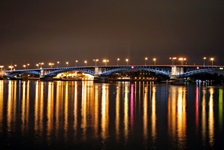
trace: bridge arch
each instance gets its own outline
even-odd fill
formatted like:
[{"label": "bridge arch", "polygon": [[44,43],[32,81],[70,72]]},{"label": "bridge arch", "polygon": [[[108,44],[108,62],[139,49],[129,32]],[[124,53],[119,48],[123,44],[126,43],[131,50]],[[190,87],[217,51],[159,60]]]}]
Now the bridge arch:
[{"label": "bridge arch", "polygon": [[26,74],[35,75],[39,76],[40,75],[40,71],[34,70],[19,70],[21,71],[16,71],[10,72],[12,71],[7,71],[5,75],[7,76],[5,77],[14,77],[20,75]]},{"label": "bridge arch", "polygon": [[93,69],[79,68],[63,68],[59,69],[56,69],[52,71],[50,71],[50,72],[45,74],[44,76],[47,77],[53,77],[60,73],[71,71],[76,71],[89,74],[92,75],[94,75],[94,73]]},{"label": "bridge arch", "polygon": [[189,71],[182,74],[178,75],[178,77],[186,77],[197,74],[202,73],[208,73],[209,71],[209,73],[213,72],[217,72],[221,70],[218,68],[203,68],[205,69],[201,69]]},{"label": "bridge arch", "polygon": [[100,74],[101,76],[105,76],[110,75],[114,73],[119,73],[125,71],[139,71],[141,70],[151,72],[158,74],[165,75],[165,76],[169,76],[169,72],[161,69],[157,69],[145,67],[124,67],[120,68],[116,68],[108,70],[105,71]]}]

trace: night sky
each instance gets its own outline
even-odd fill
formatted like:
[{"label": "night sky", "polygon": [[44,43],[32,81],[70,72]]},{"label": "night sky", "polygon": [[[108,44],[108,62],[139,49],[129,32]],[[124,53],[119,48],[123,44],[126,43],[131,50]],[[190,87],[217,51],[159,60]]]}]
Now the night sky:
[{"label": "night sky", "polygon": [[[216,58],[214,64],[224,64],[224,0],[19,0],[15,1],[11,0],[0,0],[0,64],[6,65],[12,63],[21,66],[25,63],[29,63],[33,66],[39,62],[54,62],[59,61],[64,65],[65,61],[69,61],[72,66],[77,58],[82,66],[84,60],[88,60],[89,65],[94,64],[93,59],[98,57],[101,61],[104,58],[108,58],[111,64],[116,64],[116,58],[120,56],[120,64],[125,64],[124,58],[129,58],[131,64],[144,64],[144,56],[149,58],[148,64],[152,63],[152,57],[157,57],[157,64],[171,64],[169,56],[182,56],[187,57],[187,64],[203,64],[203,56]],[[212,64],[208,60],[207,64]]]}]

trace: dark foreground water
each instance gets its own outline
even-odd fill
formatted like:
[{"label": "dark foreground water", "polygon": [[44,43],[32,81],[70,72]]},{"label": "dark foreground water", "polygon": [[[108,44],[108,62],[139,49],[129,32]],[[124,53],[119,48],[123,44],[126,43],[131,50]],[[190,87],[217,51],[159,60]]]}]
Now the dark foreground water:
[{"label": "dark foreground water", "polygon": [[224,118],[223,87],[211,86],[198,86],[194,85],[180,86],[161,84],[155,84],[148,82],[138,82],[134,83],[124,82],[119,82],[111,84],[98,84],[88,81],[63,81],[51,82],[29,81],[6,81],[0,80],[0,149],[57,149],[160,149],[224,149]]}]

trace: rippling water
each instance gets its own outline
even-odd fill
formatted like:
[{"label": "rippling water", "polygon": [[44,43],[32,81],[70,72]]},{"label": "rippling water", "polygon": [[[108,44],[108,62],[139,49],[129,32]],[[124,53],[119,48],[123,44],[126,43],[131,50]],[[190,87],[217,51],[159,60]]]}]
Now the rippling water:
[{"label": "rippling water", "polygon": [[224,132],[223,87],[211,86],[199,86],[193,85],[181,86],[161,84],[155,84],[148,82],[137,82],[133,83],[125,82],[119,82],[111,84],[104,83],[100,84],[89,81],[57,81],[53,82],[0,80],[0,148],[16,149],[21,148],[31,148],[40,149],[44,148],[71,149],[77,148],[88,149],[219,149],[224,149]]}]

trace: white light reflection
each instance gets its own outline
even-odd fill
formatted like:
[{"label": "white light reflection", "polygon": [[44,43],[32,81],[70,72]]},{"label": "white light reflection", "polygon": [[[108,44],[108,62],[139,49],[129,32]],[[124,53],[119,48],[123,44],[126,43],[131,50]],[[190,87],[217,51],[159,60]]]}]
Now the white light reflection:
[{"label": "white light reflection", "polygon": [[201,124],[202,130],[201,128],[202,132],[201,130],[202,135],[202,139],[204,145],[206,141],[206,129],[207,131],[206,126],[206,121],[207,123],[206,119],[207,121],[206,112],[206,90],[207,89],[203,88],[202,93],[203,93],[202,98],[202,119],[201,117],[202,126]]},{"label": "white light reflection", "polygon": [[3,80],[0,80],[0,134],[2,132],[2,128],[3,116],[3,107],[4,103],[3,105],[4,95],[4,84]]},{"label": "white light reflection", "polygon": [[87,86],[86,82],[87,83],[86,81],[82,81],[82,95],[81,110],[81,120],[82,136],[83,140],[86,140],[87,120]]},{"label": "white light reflection", "polygon": [[95,85],[95,89],[94,87],[95,91],[95,95],[94,99],[95,101],[94,106],[95,104],[94,120],[94,127],[95,135],[98,135],[99,127],[99,112],[98,114],[99,106],[99,100],[100,102],[99,93],[99,89],[98,85]]},{"label": "white light reflection", "polygon": [[186,127],[187,123],[186,118],[186,90],[185,88],[187,87],[181,87],[179,88],[178,89],[178,98],[177,107],[178,111],[177,118],[177,132],[178,142],[179,140],[178,144],[180,149],[182,149],[186,143],[185,144],[186,140]]},{"label": "white light reflection", "polygon": [[39,126],[39,114],[40,108],[39,110],[40,104],[39,102],[40,98],[39,99],[40,92],[39,94],[40,90],[39,92],[39,86],[38,82],[36,82],[35,91],[35,102],[34,106],[35,104],[34,111],[34,118],[35,122],[34,127],[35,131],[38,132]]},{"label": "white light reflection", "polygon": [[21,109],[22,113],[21,111],[22,115],[21,113],[22,127],[21,125],[22,129],[22,132],[24,135],[25,129],[27,129],[29,116],[29,105],[30,107],[29,100],[29,82],[23,81],[22,82],[22,111]]},{"label": "white light reflection", "polygon": [[209,137],[209,143],[211,146],[211,148],[214,144],[214,104],[213,100],[214,101],[213,99],[214,89],[211,87],[209,91],[210,95],[209,100],[209,105],[208,103],[209,107],[208,120],[208,127],[209,133],[208,131]]},{"label": "white light reflection", "polygon": [[64,88],[63,83],[65,82],[59,81],[55,82],[57,83],[56,86],[56,99],[55,104],[56,102],[55,113],[56,131],[55,130],[56,134],[56,138],[60,137],[59,128],[60,125],[62,121],[63,115],[63,108],[64,104],[63,102],[64,96],[63,98],[64,92]]},{"label": "white light reflection", "polygon": [[13,127],[16,127],[12,125],[16,122],[16,97],[17,93],[16,86],[17,88],[17,83],[16,81],[12,81],[11,84],[11,90],[10,94],[11,92],[10,100],[8,105],[10,105],[10,108],[8,108],[8,114],[10,117],[9,116],[10,120],[9,118],[10,127],[9,129],[10,131],[14,129]]},{"label": "white light reflection", "polygon": [[116,140],[119,141],[120,129],[120,90],[121,92],[120,84],[117,84],[116,89],[116,104],[115,108],[116,106],[115,122],[116,136]]},{"label": "white light reflection", "polygon": [[78,128],[78,87],[77,82],[76,80],[74,87],[75,85],[74,90],[74,135],[75,139],[77,136],[78,130],[77,132]]},{"label": "white light reflection", "polygon": [[54,93],[53,88],[54,90],[54,84],[53,82],[49,82],[48,85],[48,91],[47,106],[47,120],[48,118],[47,125],[47,135],[50,142],[51,134],[53,131],[53,127],[54,127],[53,123],[54,115]]},{"label": "white light reflection", "polygon": [[219,109],[219,124],[220,132],[224,131],[223,130],[223,90],[221,87],[219,90],[219,105],[218,103]]},{"label": "white light reflection", "polygon": [[103,141],[108,137],[108,133],[109,117],[109,108],[108,99],[109,97],[108,84],[103,84],[102,87],[102,99],[101,114],[101,134]]},{"label": "white light reflection", "polygon": [[177,96],[177,88],[174,86],[170,86],[170,89],[169,94],[170,94],[168,98],[168,132],[170,137],[174,138],[175,141],[176,135],[176,123],[177,125],[176,118],[177,117],[176,114],[177,114],[176,109],[176,100],[177,102],[176,98],[177,100],[176,94]]},{"label": "white light reflection", "polygon": [[169,135],[175,143],[176,141],[179,149],[184,149],[186,142],[186,127],[187,123],[186,116],[186,87],[176,86],[170,86],[170,90],[172,90],[168,93],[171,93],[168,100],[168,129]]},{"label": "white light reflection", "polygon": [[152,134],[151,132],[153,141],[154,143],[156,139],[156,131],[157,133],[156,128],[156,119],[157,121],[156,114],[156,88],[153,84],[152,89],[152,103],[151,104],[152,110],[151,114],[152,112],[151,116],[152,128],[151,127],[152,132],[151,130]]},{"label": "white light reflection", "polygon": [[65,99],[64,104],[64,139],[67,140],[68,130],[68,105],[69,107],[68,98],[68,93],[69,95],[68,88],[68,81],[66,81],[65,84],[65,96],[64,101]]},{"label": "white light reflection", "polygon": [[44,101],[43,90],[44,87],[43,82],[36,81],[38,82],[36,82],[35,93],[35,104],[34,109],[35,113],[34,111],[35,117],[34,115],[35,120],[34,129],[35,127],[35,132],[41,135],[43,130],[43,110],[44,106],[43,101]]},{"label": "white light reflection", "polygon": [[143,85],[144,90],[143,105],[143,137],[145,141],[146,142],[147,142],[148,136],[148,87]]}]

